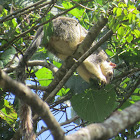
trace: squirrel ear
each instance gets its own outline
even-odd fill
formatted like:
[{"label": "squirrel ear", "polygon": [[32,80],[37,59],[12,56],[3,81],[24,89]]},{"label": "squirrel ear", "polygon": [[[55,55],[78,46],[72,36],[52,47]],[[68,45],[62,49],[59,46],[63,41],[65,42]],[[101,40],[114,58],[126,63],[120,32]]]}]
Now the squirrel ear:
[{"label": "squirrel ear", "polygon": [[110,63],[110,67],[111,65],[114,69],[116,66],[116,64],[111,62]]}]

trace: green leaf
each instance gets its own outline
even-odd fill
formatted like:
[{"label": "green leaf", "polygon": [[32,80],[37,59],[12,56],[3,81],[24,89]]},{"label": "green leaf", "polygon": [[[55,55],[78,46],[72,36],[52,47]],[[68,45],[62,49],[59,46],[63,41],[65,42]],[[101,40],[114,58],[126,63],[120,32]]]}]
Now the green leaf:
[{"label": "green leaf", "polygon": [[17,114],[13,108],[13,106],[8,104],[10,103],[6,100],[4,100],[0,102],[0,117],[4,120],[11,126],[13,126],[13,123],[14,125],[17,119]]},{"label": "green leaf", "polygon": [[132,34],[133,34],[137,37],[135,38],[140,38],[140,31],[136,29],[135,28],[133,32],[132,30]]},{"label": "green leaf", "polygon": [[128,37],[126,37],[127,42],[130,43],[131,43],[132,39],[133,41],[133,37],[130,33]]},{"label": "green leaf", "polygon": [[[53,25],[52,21],[47,24],[45,24],[43,30],[44,28],[44,33],[43,42],[42,40],[43,44],[46,44],[49,40],[53,33]],[[53,15],[52,14],[48,14],[45,18],[42,19],[42,22],[45,21],[49,20],[52,16],[53,18]]]},{"label": "green leaf", "polygon": [[131,13],[128,14],[129,23],[133,22],[132,21],[133,14]]},{"label": "green leaf", "polygon": [[124,32],[124,27],[120,26],[122,27],[120,27],[119,26],[118,33],[121,37],[123,36],[125,31]]},{"label": "green leaf", "polygon": [[114,7],[113,10],[114,15],[115,14],[117,10],[117,7]]},{"label": "green leaf", "polygon": [[127,16],[128,12],[125,8],[123,11],[126,16]]},{"label": "green leaf", "polygon": [[17,25],[18,25],[16,19],[14,18],[13,17],[12,22],[15,28]]},{"label": "green leaf", "polygon": [[115,91],[114,91],[112,86],[111,85],[107,85],[105,89],[98,90],[94,90],[90,89],[80,94],[78,94],[72,97],[71,102],[72,106],[74,110],[80,117],[86,121],[95,122],[102,122],[105,118],[109,116],[111,112],[115,109],[116,105],[115,101],[116,97]]},{"label": "green leaf", "polygon": [[130,80],[131,79],[127,77],[123,82],[122,81],[120,85],[122,85],[129,82]]},{"label": "green leaf", "polygon": [[47,68],[43,67],[43,68],[38,70],[35,74],[38,79],[40,84],[42,85],[40,86],[48,86],[51,82],[53,78],[53,74],[52,71]]},{"label": "green leaf", "polygon": [[67,1],[62,1],[64,2],[62,4],[65,9],[69,9],[70,8],[74,6],[69,2]]},{"label": "green leaf", "polygon": [[[83,14],[85,10],[83,9],[85,8],[81,8],[77,9],[79,8],[74,8],[74,9],[69,11],[68,13],[69,13],[76,17],[76,18],[80,18]],[[69,9],[73,7],[73,4],[72,3],[67,1],[63,1],[63,3],[62,4],[65,9]]]},{"label": "green leaf", "polygon": [[122,110],[126,108],[131,105],[133,104],[129,101],[131,100],[127,100],[121,107],[119,110]]},{"label": "green leaf", "polygon": [[3,10],[2,14],[5,15],[9,14],[8,13],[8,10],[4,9]]},{"label": "green leaf", "polygon": [[116,12],[117,16],[117,17],[121,16],[122,12],[122,8],[117,8]]},{"label": "green leaf", "polygon": [[136,88],[134,92],[135,93],[139,93],[140,89],[139,91],[139,88]]},{"label": "green leaf", "polygon": [[68,88],[64,89],[66,88],[61,88],[61,90],[56,94],[59,95],[61,97],[67,94],[70,89]]},{"label": "green leaf", "polygon": [[114,54],[111,50],[107,49],[106,48],[106,52],[109,56],[113,56]]},{"label": "green leaf", "polygon": [[58,68],[60,68],[62,64],[62,63],[55,61],[53,61],[53,64]]},{"label": "green leaf", "polygon": [[101,5],[103,5],[103,1],[101,0],[96,0],[97,3]]},{"label": "green leaf", "polygon": [[13,57],[13,56],[16,52],[15,48],[12,47],[8,49],[4,52],[3,53],[0,58],[5,66]]},{"label": "green leaf", "polygon": [[71,76],[68,81],[67,81],[65,85],[66,87],[71,89],[75,94],[83,93],[83,91],[84,91],[89,88],[90,88],[90,84],[89,84],[83,80],[80,76],[74,75],[75,76]]},{"label": "green leaf", "polygon": [[18,28],[17,27],[15,31],[18,33],[20,33],[20,29]]},{"label": "green leaf", "polygon": [[139,101],[140,100],[140,96],[134,95],[131,96],[131,97],[133,101]]}]

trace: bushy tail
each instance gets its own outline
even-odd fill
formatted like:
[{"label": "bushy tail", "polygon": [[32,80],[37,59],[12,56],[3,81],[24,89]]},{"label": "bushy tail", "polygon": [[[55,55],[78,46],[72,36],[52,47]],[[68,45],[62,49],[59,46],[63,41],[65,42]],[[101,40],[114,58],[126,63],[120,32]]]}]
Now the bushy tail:
[{"label": "bushy tail", "polygon": [[22,132],[23,140],[35,140],[36,138],[33,128],[32,117],[32,112],[30,107],[26,104],[21,101],[20,110],[20,123],[22,124],[20,124]]}]

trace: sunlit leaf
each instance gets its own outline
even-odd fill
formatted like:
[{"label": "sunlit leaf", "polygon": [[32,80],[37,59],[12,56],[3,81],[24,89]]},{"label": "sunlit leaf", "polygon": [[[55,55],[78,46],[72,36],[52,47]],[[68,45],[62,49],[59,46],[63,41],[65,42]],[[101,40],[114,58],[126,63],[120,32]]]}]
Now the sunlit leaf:
[{"label": "sunlit leaf", "polygon": [[40,86],[48,86],[52,80],[53,78],[53,76],[52,71],[47,68],[44,67],[44,68],[38,70],[35,74],[38,79],[40,84],[42,85]]},{"label": "sunlit leaf", "polygon": [[15,17],[14,19],[13,17],[12,22],[15,28],[17,25],[17,23]]},{"label": "sunlit leaf", "polygon": [[15,122],[17,118],[17,114],[13,108],[13,106],[8,104],[10,103],[6,100],[4,100],[0,102],[0,107],[1,105],[0,110],[0,117],[4,120],[10,125],[12,126]]},{"label": "sunlit leaf", "polygon": [[135,29],[134,30],[133,32],[132,30],[132,34],[133,34],[137,37],[135,38],[140,38],[140,31]]},{"label": "sunlit leaf", "polygon": [[121,16],[122,12],[122,8],[117,8],[117,9],[116,13],[118,17]]},{"label": "sunlit leaf", "polygon": [[118,34],[121,36],[123,36],[125,31],[124,32],[124,27],[121,26],[118,30]]},{"label": "sunlit leaf", "polygon": [[[74,9],[69,11],[69,13],[70,13],[76,17],[76,18],[80,18],[83,14],[84,13],[84,9],[83,8],[79,9],[78,8],[74,8]],[[69,9],[73,7],[74,6],[71,2],[63,1],[62,6],[63,4],[63,8],[64,7],[67,9]]]},{"label": "sunlit leaf", "polygon": [[132,21],[133,14],[131,13],[128,14],[129,23],[133,22]]},{"label": "sunlit leaf", "polygon": [[133,39],[133,37],[130,33],[128,37],[126,37],[127,42],[130,43]]}]

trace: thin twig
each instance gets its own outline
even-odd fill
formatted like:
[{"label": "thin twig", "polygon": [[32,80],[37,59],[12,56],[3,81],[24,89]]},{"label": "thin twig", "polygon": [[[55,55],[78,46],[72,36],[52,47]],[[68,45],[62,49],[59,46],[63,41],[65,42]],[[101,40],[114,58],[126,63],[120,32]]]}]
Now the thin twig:
[{"label": "thin twig", "polygon": [[[71,123],[72,122],[77,121],[75,120],[79,119],[79,116],[75,116],[75,117],[65,121],[65,122],[60,123],[60,126],[63,126]],[[45,131],[49,130],[48,127],[44,127],[41,131],[37,133],[37,137],[38,136],[44,132]]]},{"label": "thin twig", "polygon": [[[8,16],[5,17],[0,20],[0,23],[4,23],[2,22],[9,20],[9,17],[11,19],[16,17],[14,16],[22,12],[31,8],[31,7],[35,7],[44,2],[45,1],[47,0],[42,0],[40,1],[39,1],[33,4],[22,9],[18,10],[13,13],[8,15]],[[49,3],[48,4],[52,2],[48,2],[45,4]],[[21,16],[20,14],[19,16]]]}]

